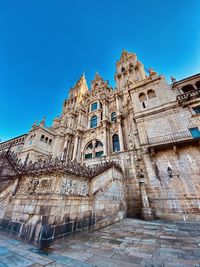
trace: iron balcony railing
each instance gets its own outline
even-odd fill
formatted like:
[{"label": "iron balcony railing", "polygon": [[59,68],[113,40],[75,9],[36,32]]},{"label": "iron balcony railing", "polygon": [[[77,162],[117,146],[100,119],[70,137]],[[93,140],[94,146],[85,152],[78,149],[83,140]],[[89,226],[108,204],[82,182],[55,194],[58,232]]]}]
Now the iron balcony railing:
[{"label": "iron balcony railing", "polygon": [[200,97],[200,89],[195,89],[197,90],[193,90],[189,92],[181,94],[177,96],[177,100],[179,103],[186,102],[193,99]]},{"label": "iron balcony railing", "polygon": [[162,136],[149,138],[149,143],[150,145],[159,144],[171,143],[179,141],[185,141],[183,140],[193,139],[193,138],[190,132],[188,131],[185,131],[181,132],[165,135]]}]

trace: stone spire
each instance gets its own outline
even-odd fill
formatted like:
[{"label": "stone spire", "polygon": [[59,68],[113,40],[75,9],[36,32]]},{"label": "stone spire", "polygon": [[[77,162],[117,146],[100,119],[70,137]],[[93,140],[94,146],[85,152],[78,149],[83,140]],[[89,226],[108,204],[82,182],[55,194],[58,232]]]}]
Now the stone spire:
[{"label": "stone spire", "polygon": [[135,54],[131,52],[125,51],[127,50],[123,49],[122,52],[120,59],[120,61],[125,61],[131,59],[129,58],[133,58],[137,59],[136,54]]},{"label": "stone spire", "polygon": [[75,88],[70,89],[70,95],[77,98],[75,99],[79,102],[81,102],[83,98],[83,97],[88,91],[87,81],[86,80],[84,72],[76,83],[74,87]]},{"label": "stone spire", "polygon": [[45,126],[46,121],[46,117],[44,116],[39,125],[41,126]]},{"label": "stone spire", "polygon": [[122,53],[120,58],[121,59],[117,61],[116,66],[116,70],[115,79],[117,84],[117,88],[120,90],[124,90],[126,87],[127,82],[136,82],[142,80],[146,78],[146,74],[145,73],[143,64],[140,61],[139,62],[135,53],[129,52],[124,49],[123,48]]},{"label": "stone spire", "polygon": [[102,77],[99,75],[98,70],[95,75],[94,79],[91,83],[91,87],[92,91],[95,90],[101,89],[103,88],[107,89],[108,87],[108,81],[104,81]]}]

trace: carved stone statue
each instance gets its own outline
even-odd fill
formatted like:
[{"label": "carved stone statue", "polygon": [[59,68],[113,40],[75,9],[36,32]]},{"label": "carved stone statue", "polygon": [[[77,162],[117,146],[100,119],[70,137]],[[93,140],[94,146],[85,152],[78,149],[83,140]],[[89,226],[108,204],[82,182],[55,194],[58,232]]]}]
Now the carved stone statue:
[{"label": "carved stone statue", "polygon": [[36,193],[35,192],[36,188],[39,183],[38,179],[34,178],[33,178],[29,180],[29,184],[27,192],[30,194]]}]

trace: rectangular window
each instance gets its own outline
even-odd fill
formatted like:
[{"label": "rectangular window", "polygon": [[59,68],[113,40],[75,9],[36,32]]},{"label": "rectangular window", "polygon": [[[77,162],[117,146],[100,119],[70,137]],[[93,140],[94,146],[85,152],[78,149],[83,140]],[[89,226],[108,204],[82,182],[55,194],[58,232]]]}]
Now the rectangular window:
[{"label": "rectangular window", "polygon": [[193,107],[193,109],[196,114],[200,114],[200,106],[196,106],[198,107]]},{"label": "rectangular window", "polygon": [[96,102],[92,104],[91,107],[91,111],[97,110],[97,102]]},{"label": "rectangular window", "polygon": [[96,152],[95,155],[97,157],[101,157],[103,155],[103,151],[98,151],[100,152]]},{"label": "rectangular window", "polygon": [[199,127],[195,127],[193,128],[189,128],[189,130],[193,138],[200,138],[200,132],[198,128]]},{"label": "rectangular window", "polygon": [[85,159],[91,159],[92,157],[92,153],[88,154],[85,154]]}]

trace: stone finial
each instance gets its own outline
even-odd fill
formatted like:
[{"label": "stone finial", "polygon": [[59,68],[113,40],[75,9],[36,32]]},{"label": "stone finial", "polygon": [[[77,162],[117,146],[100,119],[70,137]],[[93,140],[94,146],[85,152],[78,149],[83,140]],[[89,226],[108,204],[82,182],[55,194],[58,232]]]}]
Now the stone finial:
[{"label": "stone finial", "polygon": [[148,71],[150,76],[154,76],[157,75],[157,74],[151,66],[149,69],[148,67]]},{"label": "stone finial", "polygon": [[176,82],[176,78],[172,76],[170,76],[170,78],[172,83]]},{"label": "stone finial", "polygon": [[32,126],[32,129],[36,127],[38,123],[38,122],[39,121],[35,120]]},{"label": "stone finial", "polygon": [[96,80],[101,79],[101,75],[100,77],[99,73],[97,69],[94,80]]},{"label": "stone finial", "polygon": [[40,126],[45,126],[46,119],[45,115],[40,123]]}]

